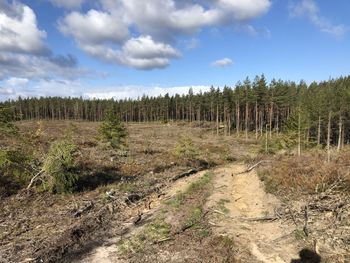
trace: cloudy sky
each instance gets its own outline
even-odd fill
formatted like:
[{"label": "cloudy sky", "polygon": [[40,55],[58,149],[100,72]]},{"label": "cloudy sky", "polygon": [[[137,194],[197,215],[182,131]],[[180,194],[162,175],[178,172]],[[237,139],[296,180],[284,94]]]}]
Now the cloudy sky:
[{"label": "cloudy sky", "polygon": [[137,97],[143,94],[150,95],[184,93],[191,87],[196,91],[205,90],[211,85],[217,86],[232,85],[248,76],[252,77],[264,72],[268,79],[279,78],[298,81],[302,79],[307,81],[320,80],[349,74],[350,48],[350,2],[346,0],[329,1],[325,0],[169,0],[0,0],[0,100],[12,99],[21,96],[75,96],[107,98]]}]

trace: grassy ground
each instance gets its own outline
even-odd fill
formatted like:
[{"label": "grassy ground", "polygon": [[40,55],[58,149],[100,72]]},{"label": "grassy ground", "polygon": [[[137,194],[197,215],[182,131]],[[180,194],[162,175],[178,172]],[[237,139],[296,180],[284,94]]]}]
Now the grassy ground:
[{"label": "grassy ground", "polygon": [[[129,207],[133,205],[125,198],[130,197],[132,202],[142,199],[153,193],[157,193],[173,177],[190,169],[208,167],[226,163],[236,160],[244,160],[254,153],[256,146],[251,142],[242,143],[239,138],[216,136],[211,129],[180,124],[132,124],[126,125],[129,133],[127,152],[120,154],[114,153],[105,148],[98,139],[98,123],[78,122],[58,122],[44,121],[42,122],[26,122],[16,123],[24,140],[28,143],[32,143],[32,148],[39,163],[53,141],[69,136],[78,147],[77,170],[79,176],[77,188],[74,194],[55,195],[44,191],[17,189],[8,192],[8,184],[0,190],[12,196],[3,195],[0,201],[0,262],[18,262],[27,258],[42,258],[45,262],[56,261],[67,252],[80,250],[80,242],[87,243],[91,238],[99,239],[94,234],[103,229],[108,229],[111,222],[122,222],[131,216]],[[192,139],[190,155],[178,149],[188,138]],[[112,201],[106,194],[106,190],[115,192]],[[14,145],[15,141],[1,141],[1,145]],[[200,210],[194,210],[193,218],[188,221],[195,220],[196,215],[200,214]],[[21,187],[25,188],[29,181],[21,182]],[[166,226],[161,225],[162,232],[166,232]]]},{"label": "grassy ground", "polygon": [[177,193],[174,197],[163,204],[161,209],[150,222],[145,225],[137,232],[128,237],[121,240],[117,245],[120,259],[124,259],[128,262],[231,262],[235,262],[235,246],[233,240],[228,237],[215,235],[212,231],[207,218],[207,212],[204,211],[204,205],[213,190],[212,180],[214,175],[210,173],[206,173],[203,177],[192,183],[184,190]]}]

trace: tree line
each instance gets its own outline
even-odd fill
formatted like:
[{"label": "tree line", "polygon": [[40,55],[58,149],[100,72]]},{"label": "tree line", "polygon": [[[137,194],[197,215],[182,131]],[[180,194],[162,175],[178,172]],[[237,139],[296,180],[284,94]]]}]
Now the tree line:
[{"label": "tree line", "polygon": [[2,107],[11,109],[13,115],[19,120],[70,120],[101,121],[106,112],[111,109],[120,120],[126,122],[160,122],[181,121],[202,123],[207,122],[215,123],[216,132],[230,135],[234,133],[247,135],[253,133],[256,138],[267,136],[271,138],[275,134],[294,129],[298,136],[299,141],[313,142],[318,145],[328,145],[335,144],[339,148],[350,142],[350,76],[338,78],[320,82],[313,82],[308,85],[303,81],[297,82],[278,80],[274,79],[268,83],[264,75],[257,76],[252,80],[248,78],[232,87],[226,86],[222,89],[211,87],[210,91],[194,94],[190,87],[188,94],[171,96],[167,94],[163,96],[151,97],[145,95],[137,99],[113,100],[51,97],[31,98],[19,98],[1,103]]}]

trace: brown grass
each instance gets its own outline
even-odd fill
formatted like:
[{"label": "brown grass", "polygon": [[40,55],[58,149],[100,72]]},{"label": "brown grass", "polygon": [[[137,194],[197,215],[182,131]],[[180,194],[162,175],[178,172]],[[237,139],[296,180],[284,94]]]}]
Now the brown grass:
[{"label": "brown grass", "polygon": [[266,189],[270,192],[280,194],[290,193],[294,194],[323,192],[330,188],[341,191],[350,192],[350,150],[345,150],[335,156],[331,162],[327,163],[325,154],[321,153],[310,152],[305,154],[301,157],[291,156],[276,156],[270,165],[267,166],[258,170],[258,172],[261,178],[265,183]]}]

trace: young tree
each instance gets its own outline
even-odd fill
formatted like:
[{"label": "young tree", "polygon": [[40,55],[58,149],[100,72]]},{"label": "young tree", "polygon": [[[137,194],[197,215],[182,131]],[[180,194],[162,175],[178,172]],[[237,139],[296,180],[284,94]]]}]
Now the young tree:
[{"label": "young tree", "polygon": [[114,114],[112,110],[108,110],[105,115],[104,120],[101,124],[99,128],[99,133],[102,140],[106,142],[114,149],[119,149],[124,146],[126,145],[127,131],[125,127],[121,122],[118,117]]}]

